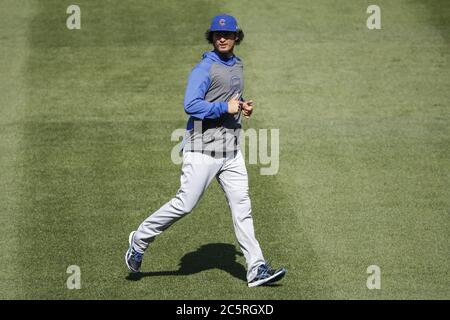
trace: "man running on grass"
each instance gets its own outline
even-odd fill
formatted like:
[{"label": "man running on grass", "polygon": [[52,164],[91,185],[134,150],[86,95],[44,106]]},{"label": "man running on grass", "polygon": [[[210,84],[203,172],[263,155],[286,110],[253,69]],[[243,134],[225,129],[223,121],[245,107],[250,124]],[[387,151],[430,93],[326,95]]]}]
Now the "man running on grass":
[{"label": "man running on grass", "polygon": [[131,272],[139,272],[144,252],[155,238],[175,222],[192,211],[215,176],[226,196],[232,215],[236,237],[247,263],[247,286],[252,287],[275,282],[284,277],[286,271],[283,267],[277,270],[271,268],[264,259],[260,246],[255,237],[248,186],[248,177],[243,157],[240,150],[239,137],[241,125],[241,114],[248,118],[252,115],[253,101],[243,99],[243,63],[233,52],[235,46],[242,42],[245,34],[238,28],[236,19],[229,15],[219,15],[213,18],[210,28],[206,31],[206,38],[214,47],[212,51],[204,53],[202,59],[192,71],[189,77],[184,100],[184,110],[190,117],[187,124],[186,135],[183,142],[183,161],[180,187],[175,197],[147,218],[129,237],[129,248],[125,256],[126,265]]}]

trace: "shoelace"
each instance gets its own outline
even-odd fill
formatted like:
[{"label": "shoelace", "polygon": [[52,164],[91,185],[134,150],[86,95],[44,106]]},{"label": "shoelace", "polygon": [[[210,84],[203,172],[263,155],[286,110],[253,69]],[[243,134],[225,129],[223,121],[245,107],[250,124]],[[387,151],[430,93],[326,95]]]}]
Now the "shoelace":
[{"label": "shoelace", "polygon": [[132,251],[132,255],[137,262],[140,262],[142,260],[143,254],[142,254],[138,252],[133,249]]},{"label": "shoelace", "polygon": [[257,278],[264,278],[268,276],[270,276],[270,272],[272,269],[269,265],[265,264],[264,264],[259,267]]}]

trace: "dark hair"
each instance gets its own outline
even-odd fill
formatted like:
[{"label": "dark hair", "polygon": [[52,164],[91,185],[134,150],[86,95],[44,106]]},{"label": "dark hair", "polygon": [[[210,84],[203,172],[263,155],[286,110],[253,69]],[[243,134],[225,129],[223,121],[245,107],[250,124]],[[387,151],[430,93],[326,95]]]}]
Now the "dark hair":
[{"label": "dark hair", "polygon": [[[238,39],[236,41],[236,45],[238,45],[243,41],[244,37],[244,33],[241,29],[237,29],[239,30],[234,34],[236,34]],[[215,31],[211,31],[208,29],[205,33],[205,37],[208,42],[208,43],[213,44],[213,32]]]}]

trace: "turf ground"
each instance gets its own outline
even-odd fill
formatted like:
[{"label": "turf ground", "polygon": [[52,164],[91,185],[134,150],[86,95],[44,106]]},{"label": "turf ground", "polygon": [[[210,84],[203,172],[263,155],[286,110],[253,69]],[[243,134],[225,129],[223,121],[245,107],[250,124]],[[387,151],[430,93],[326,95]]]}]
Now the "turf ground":
[{"label": "turf ground", "polygon": [[[82,13],[81,30],[68,30],[65,24],[68,1],[33,1],[1,0],[0,5],[0,111],[0,297],[4,299],[334,299],[450,299],[450,254],[450,5],[449,1],[342,1],[228,1],[220,6],[218,1],[104,1],[78,0]],[[151,212],[173,197],[179,184],[179,167],[170,162],[171,132],[186,125],[181,103],[188,73],[208,46],[202,36],[212,16],[223,11],[236,15],[247,36],[237,52],[245,62],[246,96],[257,101],[257,111],[244,128],[280,129],[280,170],[276,176],[260,176],[261,165],[248,165],[257,236],[267,257],[275,265],[285,265],[289,272],[279,287],[246,288],[243,256],[238,255],[229,211],[217,183],[213,183],[194,212],[173,226],[155,241],[144,260],[142,278],[129,278],[123,260],[128,234]],[[366,29],[367,6],[376,2],[381,7],[382,31]],[[77,264],[81,269],[81,290],[66,289],[66,267]],[[378,265],[381,269],[381,290],[367,290],[367,266]]]}]

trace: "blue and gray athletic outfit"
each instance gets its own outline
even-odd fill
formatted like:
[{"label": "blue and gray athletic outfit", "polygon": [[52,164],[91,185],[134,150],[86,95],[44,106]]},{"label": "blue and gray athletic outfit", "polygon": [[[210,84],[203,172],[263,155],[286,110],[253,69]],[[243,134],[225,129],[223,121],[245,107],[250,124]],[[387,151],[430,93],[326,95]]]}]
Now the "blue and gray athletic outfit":
[{"label": "blue and gray athletic outfit", "polygon": [[184,102],[184,108],[186,113],[190,116],[187,126],[187,132],[184,141],[184,151],[191,151],[202,152],[211,155],[221,156],[225,153],[239,150],[239,140],[241,124],[241,112],[234,115],[228,114],[228,101],[239,92],[241,96],[244,89],[243,74],[243,64],[240,58],[233,56],[227,60],[222,60],[214,51],[203,53],[203,59],[195,67],[192,71],[189,77]]},{"label": "blue and gray athletic outfit", "polygon": [[176,196],[147,218],[139,227],[134,235],[133,247],[136,252],[143,253],[155,238],[175,222],[193,210],[211,181],[216,178],[224,192],[229,206],[231,210],[236,237],[247,262],[247,278],[249,282],[255,279],[259,266],[265,262],[258,242],[255,238],[251,206],[248,188],[248,177],[243,157],[239,149],[239,134],[241,118],[240,113],[234,115],[228,114],[228,101],[237,93],[243,94],[243,63],[236,55],[224,62],[215,52],[206,52],[201,61],[192,71],[189,77],[184,102],[184,111],[190,115],[184,140],[183,163],[179,189]]}]

